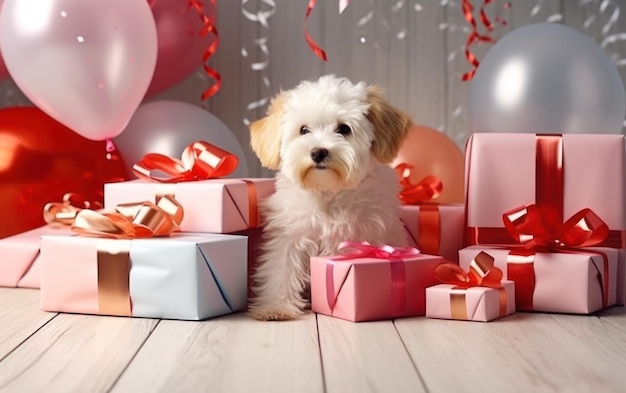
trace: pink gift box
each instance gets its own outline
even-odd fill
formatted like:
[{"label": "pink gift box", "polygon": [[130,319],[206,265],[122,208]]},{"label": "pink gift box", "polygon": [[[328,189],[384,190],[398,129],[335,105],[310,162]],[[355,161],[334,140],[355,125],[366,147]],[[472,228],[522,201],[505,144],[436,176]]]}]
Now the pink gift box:
[{"label": "pink gift box", "polygon": [[[402,262],[392,262],[386,259],[372,258],[360,258],[341,260],[332,260],[333,257],[313,257],[310,264],[311,274],[311,291],[312,311],[355,322],[389,319],[424,315],[426,306],[425,289],[440,282],[434,277],[434,268],[444,261],[440,256],[420,255],[404,258]],[[403,264],[406,286],[400,295],[403,306],[397,310],[394,304],[394,283],[391,263]],[[332,310],[330,305],[334,300],[335,304]],[[332,271],[332,275],[327,272]]]},{"label": "pink gift box", "polygon": [[[533,134],[474,134],[468,142],[466,152],[466,179],[467,197],[466,201],[468,234],[466,244],[503,244],[513,242],[505,233],[503,241],[492,241],[490,233],[498,232],[500,239],[503,228],[502,213],[521,206],[537,203],[536,150],[537,136]],[[583,208],[590,208],[606,223],[611,231],[610,237],[614,240],[610,246],[619,249],[619,254],[616,279],[617,304],[624,304],[626,297],[626,275],[625,250],[623,246],[624,231],[626,227],[626,212],[625,147],[623,135],[596,135],[566,134],[562,136],[563,178],[563,196],[562,200],[563,216],[565,220]]]},{"label": "pink gift box", "polygon": [[[400,217],[404,224],[409,234],[409,244],[424,253],[434,255],[440,255],[445,259],[449,261],[458,262],[458,250],[463,247],[464,220],[465,208],[463,204],[449,204],[445,205],[405,205],[400,208]],[[420,228],[420,224],[424,224],[424,228]]]},{"label": "pink gift box", "polygon": [[40,288],[40,237],[44,235],[58,235],[71,233],[70,227],[62,227],[45,226],[11,236],[0,240],[0,286],[5,287],[15,287]]},{"label": "pink gift box", "polygon": [[[441,284],[430,287],[426,289],[426,317],[441,319],[451,319],[486,322],[497,319],[515,312],[515,300],[514,281],[502,280],[502,287],[506,294],[506,298],[501,300],[500,292],[498,289],[485,287],[472,287],[465,289],[458,289],[455,285],[447,284]],[[459,305],[462,309],[455,309],[455,303],[452,299],[452,296],[459,296],[463,299]],[[503,316],[500,310],[501,305],[501,301],[506,301]]]},{"label": "pink gift box", "polygon": [[[601,247],[588,248],[575,253],[539,252],[527,257],[513,255],[509,249],[476,245],[459,250],[460,266],[468,270],[471,261],[483,250],[494,258],[494,265],[502,270],[505,278],[515,282],[516,311],[534,311],[558,313],[587,314],[603,309],[603,298],[606,290],[607,306],[616,305],[617,264],[619,252],[617,249]],[[602,253],[607,255],[607,265],[605,265]],[[526,274],[521,277],[520,272]],[[603,287],[608,283],[608,288]]]},{"label": "pink gift box", "polygon": [[[216,179],[175,183],[162,183],[139,180],[105,184],[104,189],[104,200],[105,208],[113,208],[119,204],[146,200],[154,201],[157,195],[173,195],[186,211],[179,229],[184,232],[230,233],[247,229],[260,225],[262,220],[259,216],[258,203],[274,192],[274,179],[264,178],[252,179]],[[255,192],[257,198],[252,198]]]}]

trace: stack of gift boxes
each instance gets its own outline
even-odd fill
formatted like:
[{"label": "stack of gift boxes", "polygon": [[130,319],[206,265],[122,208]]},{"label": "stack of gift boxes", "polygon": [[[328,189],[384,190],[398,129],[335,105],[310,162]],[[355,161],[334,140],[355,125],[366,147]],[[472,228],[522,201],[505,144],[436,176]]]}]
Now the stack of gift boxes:
[{"label": "stack of gift boxes", "polygon": [[[234,179],[206,178],[226,175],[237,167],[236,158],[224,151],[206,151],[208,144],[198,142],[186,151],[193,161],[211,163],[229,167],[226,172],[162,156],[146,155],[136,173],[142,178],[125,182],[105,184],[104,210],[98,211],[78,208],[64,200],[65,206],[56,211],[61,215],[75,214],[71,227],[49,219],[50,225],[4,239],[0,243],[2,253],[0,286],[41,287],[41,306],[45,311],[190,320],[199,320],[244,310],[247,304],[249,267],[254,253],[249,248],[258,245],[260,230],[259,202],[274,191],[274,179]],[[156,178],[152,174],[164,172],[165,178]]]},{"label": "stack of gift boxes", "polygon": [[369,257],[363,258],[364,252],[341,253],[334,257],[312,259],[312,307],[314,311],[353,321],[360,321],[422,315],[433,318],[488,321],[508,315],[516,311],[589,314],[610,306],[624,304],[626,273],[624,236],[626,227],[625,206],[625,145],[623,135],[474,134],[468,142],[466,150],[465,205],[438,205],[426,201],[414,206],[403,206],[400,213],[414,243],[422,252],[417,254],[394,248],[369,251]]},{"label": "stack of gift boxes", "polygon": [[[365,321],[414,316],[449,319],[489,321],[520,311],[588,314],[613,305],[623,305],[626,295],[625,229],[625,143],[622,135],[473,134],[466,147],[465,204],[439,205],[435,199],[412,202],[401,207],[399,214],[406,227],[409,247],[374,246],[345,239],[336,255],[311,257],[311,295],[312,311],[352,321]],[[203,179],[197,176],[161,180],[146,176],[142,179],[105,185],[105,211],[137,202],[157,205],[162,198],[173,198],[185,211],[177,231],[162,237],[85,236],[65,227],[48,226],[0,240],[0,286],[38,287],[41,281],[43,309],[50,311],[198,320],[244,310],[249,292],[249,277],[260,235],[259,201],[274,192],[274,179]]]}]

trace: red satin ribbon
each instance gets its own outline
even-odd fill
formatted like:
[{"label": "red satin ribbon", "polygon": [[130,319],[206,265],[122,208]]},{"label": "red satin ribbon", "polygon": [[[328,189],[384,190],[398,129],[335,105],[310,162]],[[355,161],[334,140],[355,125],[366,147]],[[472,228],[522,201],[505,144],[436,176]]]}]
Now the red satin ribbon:
[{"label": "red satin ribbon", "polygon": [[437,176],[428,176],[418,182],[420,183],[415,184],[411,182],[410,177],[413,166],[409,164],[401,163],[396,166],[395,169],[400,179],[400,184],[402,188],[401,192],[399,194],[400,199],[404,205],[415,205],[424,203],[430,201],[439,197],[443,189],[443,183]]},{"label": "red satin ribbon", "polygon": [[334,265],[335,263],[358,258],[371,258],[384,259],[390,261],[391,278],[392,317],[400,316],[406,313],[406,273],[403,258],[413,257],[421,254],[420,251],[411,247],[394,247],[386,245],[381,247],[377,247],[365,242],[361,243],[348,241],[341,243],[338,249],[338,255],[331,258],[326,267],[326,288],[327,302],[332,312],[335,307],[338,293],[335,289],[334,272]]},{"label": "red satin ribbon", "polygon": [[313,40],[308,31],[306,24],[312,11],[316,4],[316,0],[309,0],[306,11],[305,17],[304,28],[304,32],[306,41],[315,55],[323,61],[327,61],[327,56],[325,51]]},{"label": "red satin ribbon", "polygon": [[[151,153],[147,154],[137,163],[133,167],[134,173],[139,177],[146,180],[168,183],[187,181],[206,180],[206,179],[222,177],[232,173],[237,167],[239,160],[237,156],[208,143],[203,141],[198,141],[191,144],[185,148],[182,154],[182,160],[177,159],[157,153]],[[152,173],[156,171],[164,173],[169,177],[157,177]]]},{"label": "red satin ribbon", "polygon": [[[612,235],[609,243],[614,243],[618,236],[621,243],[623,236],[619,231],[610,231],[607,225],[590,209],[584,208],[563,223],[564,179],[564,155],[562,135],[549,135],[537,134],[536,139],[536,158],[535,199],[536,203],[514,209],[503,214],[504,229],[490,228],[469,228],[471,244],[492,244],[507,245],[510,250],[509,257],[515,259],[519,257],[528,258],[539,252],[595,253],[602,256],[604,261],[603,274],[604,280],[600,280],[604,307],[608,304],[609,279],[608,274],[608,256],[603,253],[582,249],[591,246],[607,246],[607,238]],[[532,299],[535,281],[534,270],[515,263],[508,263],[508,272],[514,275],[509,277],[516,282],[516,304],[525,303],[520,309],[532,310]],[[622,244],[611,244],[619,248]],[[528,265],[532,266],[533,259]]]},{"label": "red satin ribbon", "polygon": [[216,5],[216,0],[208,0],[213,11],[210,17],[207,17],[204,12],[202,2],[198,0],[189,0],[189,6],[197,11],[203,23],[203,26],[200,32],[200,37],[203,37],[209,34],[213,34],[215,38],[203,54],[202,59],[202,64],[204,72],[215,81],[213,85],[208,88],[202,93],[201,98],[203,101],[216,94],[221,89],[222,79],[220,73],[213,68],[207,65],[207,62],[216,51],[219,45],[219,36],[215,25]]},{"label": "red satin ribbon", "polygon": [[97,201],[92,202],[88,201],[78,193],[67,193],[63,195],[62,202],[50,202],[45,205],[43,211],[43,217],[45,222],[49,224],[54,224],[71,225],[73,222],[78,212],[84,209],[102,209],[102,204]]}]

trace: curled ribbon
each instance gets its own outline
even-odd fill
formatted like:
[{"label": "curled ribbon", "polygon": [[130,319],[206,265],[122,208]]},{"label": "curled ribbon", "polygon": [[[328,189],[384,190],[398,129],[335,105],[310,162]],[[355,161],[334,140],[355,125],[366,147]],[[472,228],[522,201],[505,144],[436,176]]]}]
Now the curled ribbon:
[{"label": "curled ribbon", "polygon": [[502,270],[494,266],[494,258],[490,255],[481,251],[471,262],[467,273],[455,263],[445,263],[437,266],[434,271],[435,277],[444,283],[455,285],[450,294],[451,313],[452,319],[468,319],[466,302],[464,290],[473,287],[486,287],[498,290],[500,299],[499,306],[499,317],[506,315],[507,308],[507,294],[501,283],[503,276]]},{"label": "curled ribbon", "polygon": [[456,287],[465,289],[478,286],[494,288],[500,288],[503,275],[503,271],[494,266],[494,258],[488,254],[481,251],[470,264],[469,272],[465,272],[460,266],[454,263],[444,263],[437,266],[434,271],[435,277],[439,279],[443,283],[455,285]]},{"label": "curled ribbon", "polygon": [[556,250],[564,248],[575,248],[588,247],[600,244],[606,239],[609,233],[608,225],[592,210],[588,208],[582,209],[576,213],[564,223],[557,222],[553,223],[546,222],[554,215],[542,214],[539,208],[535,203],[508,211],[502,215],[505,228],[510,235],[525,248],[532,250]]},{"label": "curled ribbon", "polygon": [[[139,177],[146,180],[168,183],[187,181],[194,181],[222,177],[232,173],[237,167],[239,160],[237,156],[233,154],[204,141],[198,141],[189,145],[184,149],[181,160],[160,154],[156,153],[151,153],[147,154],[137,163],[133,167],[134,173]],[[164,173],[169,177],[157,177],[152,173],[156,171]]]},{"label": "curled ribbon", "polygon": [[308,44],[315,55],[323,61],[327,61],[327,57],[326,53],[313,39],[310,35],[307,28],[306,23],[312,11],[316,4],[316,0],[309,0],[306,11],[305,16],[304,29],[305,39]]},{"label": "curled ribbon", "polygon": [[163,196],[156,204],[148,202],[121,204],[116,207],[114,212],[106,212],[100,213],[93,210],[84,209],[77,213],[71,229],[81,235],[120,239],[147,238],[168,236],[178,229],[183,217],[183,208],[172,196]]},{"label": "curled ribbon", "polygon": [[214,40],[204,52],[202,58],[202,66],[205,74],[215,81],[213,85],[209,87],[202,93],[201,98],[203,101],[214,95],[220,90],[222,82],[221,74],[213,68],[207,65],[208,60],[211,58],[216,51],[219,45],[219,35],[215,24],[216,4],[216,0],[209,0],[209,3],[213,11],[210,17],[205,16],[203,4],[200,0],[189,0],[189,7],[193,8],[198,14],[203,24],[202,28],[199,34],[201,38],[212,33]]},{"label": "curled ribbon", "polygon": [[410,177],[413,166],[405,163],[401,163],[396,166],[395,169],[398,174],[402,188],[399,197],[403,204],[408,205],[414,205],[419,204],[438,198],[443,190],[443,183],[437,176],[427,176],[415,184],[411,182]]},{"label": "curled ribbon", "polygon": [[63,195],[62,202],[51,202],[46,204],[43,209],[43,217],[46,223],[51,224],[71,225],[79,211],[86,209],[102,209],[102,204],[96,201],[94,202],[90,202],[77,193],[67,193]]}]

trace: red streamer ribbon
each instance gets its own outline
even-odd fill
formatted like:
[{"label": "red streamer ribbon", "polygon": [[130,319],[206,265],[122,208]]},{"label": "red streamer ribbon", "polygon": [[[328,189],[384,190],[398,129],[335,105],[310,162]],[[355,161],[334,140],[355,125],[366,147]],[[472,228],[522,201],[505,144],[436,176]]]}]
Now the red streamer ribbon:
[{"label": "red streamer ribbon", "polygon": [[[464,17],[471,27],[471,30],[465,44],[465,54],[468,61],[473,67],[469,72],[465,73],[462,77],[462,81],[466,81],[472,79],[479,65],[479,62],[475,55],[470,50],[470,46],[480,43],[492,43],[496,41],[488,34],[480,34],[478,30],[478,25],[473,15],[474,7],[470,0],[462,0],[462,9]],[[481,6],[479,14],[481,22],[485,29],[489,32],[493,30],[494,26],[486,15],[485,7],[494,0],[484,0]],[[497,21],[503,25],[506,25],[506,21],[500,18],[496,18]],[[505,3],[504,8],[510,8],[510,3]]]},{"label": "red streamer ribbon", "polygon": [[219,37],[217,29],[215,25],[216,5],[216,0],[207,0],[210,2],[213,12],[210,17],[205,15],[202,1],[198,0],[188,0],[190,7],[197,11],[198,14],[203,23],[203,26],[200,32],[200,37],[204,37],[210,34],[214,34],[214,39],[202,56],[202,63],[203,69],[207,76],[213,79],[215,82],[202,93],[201,98],[203,101],[216,94],[221,89],[222,79],[220,73],[213,68],[207,65],[207,61],[211,58],[216,51],[219,45]]},{"label": "red streamer ribbon", "polygon": [[305,17],[304,28],[304,32],[306,41],[315,55],[323,61],[327,61],[327,57],[326,53],[313,39],[310,35],[307,28],[306,24],[312,11],[316,4],[316,0],[309,0],[306,11]]},{"label": "red streamer ribbon", "polygon": [[[202,141],[198,141],[189,145],[184,149],[181,160],[157,153],[151,153],[147,154],[137,163],[133,167],[134,173],[139,177],[146,180],[168,183],[203,180],[214,178],[222,177],[234,172],[239,162],[238,157],[207,142]],[[156,171],[165,173],[168,177],[157,177],[152,173]]]},{"label": "red streamer ribbon", "polygon": [[71,225],[79,211],[86,209],[100,209],[103,207],[101,203],[97,201],[89,202],[82,196],[76,193],[67,193],[63,195],[62,202],[50,202],[45,205],[43,211],[43,217],[45,222],[49,224],[54,224]]},{"label": "red streamer ribbon", "polygon": [[418,205],[430,201],[439,197],[443,189],[443,183],[437,176],[427,176],[421,180],[417,184],[410,182],[411,170],[415,167],[405,163],[401,163],[396,166],[395,169],[400,179],[400,183],[403,189],[399,192],[399,197],[403,204],[408,205]]},{"label": "red streamer ribbon", "polygon": [[391,279],[392,317],[403,315],[406,309],[406,274],[403,258],[413,257],[421,254],[418,249],[410,247],[394,247],[387,245],[380,247],[374,246],[366,242],[361,243],[348,241],[341,243],[338,249],[338,255],[332,258],[326,268],[326,285],[327,301],[331,311],[335,308],[338,294],[335,290],[334,275],[334,263],[347,260],[361,258],[371,258],[384,259],[390,261],[391,275]]}]

